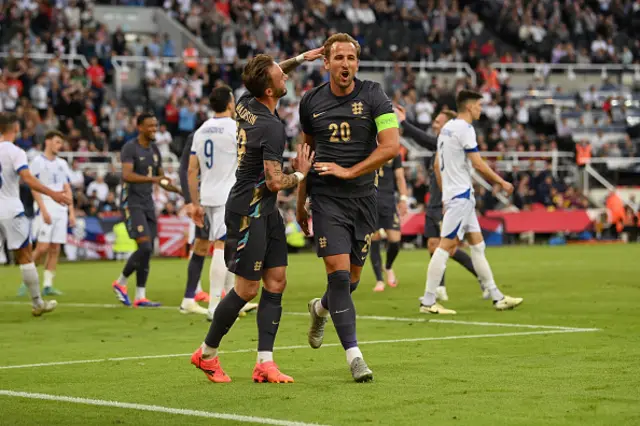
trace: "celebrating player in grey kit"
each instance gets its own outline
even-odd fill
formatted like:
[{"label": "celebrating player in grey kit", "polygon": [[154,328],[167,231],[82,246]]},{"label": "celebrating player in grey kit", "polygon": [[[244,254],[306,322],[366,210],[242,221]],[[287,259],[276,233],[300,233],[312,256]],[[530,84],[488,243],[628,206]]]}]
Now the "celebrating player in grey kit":
[{"label": "celebrating player in grey kit", "polygon": [[309,301],[311,324],[308,337],[310,346],[317,349],[322,344],[325,324],[330,314],[346,354],[353,378],[358,383],[374,379],[358,347],[356,335],[356,313],[351,294],[356,288],[376,229],[377,215],[377,200],[375,184],[376,172],[381,166],[399,154],[399,138],[397,118],[393,111],[392,104],[378,83],[358,80],[355,76],[359,65],[360,45],[350,35],[342,33],[331,36],[324,44],[324,66],[330,73],[330,81],[306,93],[300,104],[300,119],[305,142],[315,150],[317,160],[307,185],[299,185],[297,220],[308,236],[308,213],[305,207],[307,195],[311,197],[314,237],[318,256],[324,258],[328,286],[324,297]]},{"label": "celebrating player in grey kit", "polygon": [[236,182],[232,188],[225,209],[225,222],[227,233],[225,248],[225,260],[229,270],[236,275],[235,287],[229,291],[216,308],[211,326],[203,344],[192,354],[191,363],[204,372],[210,381],[220,383],[231,381],[220,366],[218,348],[223,337],[233,325],[241,309],[258,294],[261,279],[263,283],[257,315],[258,335],[258,353],[253,375],[254,382],[291,383],[294,379],[280,372],[273,359],[273,350],[282,312],[282,294],[286,286],[287,246],[284,221],[276,206],[277,192],[282,189],[293,188],[303,181],[311,167],[313,156],[308,146],[299,145],[293,163],[296,173],[284,174],[282,167],[286,138],[285,127],[275,110],[279,99],[286,95],[286,74],[305,61],[312,61],[322,56],[322,49],[314,49],[277,65],[271,56],[259,54],[247,63],[242,78],[248,92],[238,99],[236,110],[237,119],[238,163]]},{"label": "celebrating player in grey kit", "polygon": [[172,192],[181,192],[171,184],[171,180],[164,175],[161,155],[154,141],[158,125],[157,119],[151,113],[141,113],[137,119],[138,137],[126,143],[121,150],[122,176],[123,184],[121,196],[121,208],[124,214],[128,233],[131,238],[136,240],[138,248],[129,258],[119,278],[112,283],[112,289],[120,301],[126,306],[131,305],[127,290],[127,278],[136,271],[136,291],[134,307],[159,307],[160,303],[152,302],[146,298],[146,284],[149,273],[149,264],[153,249],[153,243],[157,234],[157,224],[154,202],[152,196],[153,184],[159,184],[164,188]]}]

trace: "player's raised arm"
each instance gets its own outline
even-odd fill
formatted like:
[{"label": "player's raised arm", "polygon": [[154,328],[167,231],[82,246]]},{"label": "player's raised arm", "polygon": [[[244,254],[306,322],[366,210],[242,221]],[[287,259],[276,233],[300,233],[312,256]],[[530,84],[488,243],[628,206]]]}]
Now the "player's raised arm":
[{"label": "player's raised arm", "polygon": [[311,167],[314,157],[314,153],[310,151],[310,146],[305,144],[299,144],[297,147],[297,157],[292,161],[295,172],[291,174],[284,174],[279,160],[271,160],[265,159],[264,164],[266,184],[267,188],[272,192],[276,192],[281,190],[295,187],[299,183],[306,177]]},{"label": "player's raised arm", "polygon": [[437,151],[437,138],[428,134],[424,131],[406,121],[406,113],[405,108],[399,105],[395,105],[394,110],[398,118],[399,123],[403,131],[403,134],[411,138],[422,147],[433,151]]},{"label": "player's raised arm", "polygon": [[[298,186],[296,214],[296,219],[305,235],[309,236],[310,234],[308,225],[309,213],[306,208],[306,203],[308,195],[308,180],[301,182]],[[309,148],[313,153],[315,150],[315,142],[312,136],[303,132],[303,141],[304,145],[309,147]]]},{"label": "player's raised arm", "polygon": [[305,62],[312,62],[324,56],[323,54],[324,48],[320,46],[319,48],[313,49],[303,53],[293,58],[288,59],[278,64],[284,73],[288,74],[290,72],[294,70],[301,64]]}]

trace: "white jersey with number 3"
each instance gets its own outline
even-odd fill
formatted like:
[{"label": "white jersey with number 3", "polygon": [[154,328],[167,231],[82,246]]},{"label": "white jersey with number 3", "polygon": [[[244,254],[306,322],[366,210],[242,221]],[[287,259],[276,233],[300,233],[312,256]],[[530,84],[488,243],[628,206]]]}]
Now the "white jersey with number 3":
[{"label": "white jersey with number 3", "polygon": [[0,219],[8,219],[13,218],[25,211],[19,195],[19,172],[24,169],[28,168],[28,163],[25,151],[14,145],[12,142],[2,141],[0,144]]},{"label": "white jersey with number 3", "polygon": [[206,121],[194,134],[191,155],[197,155],[200,167],[200,204],[212,207],[225,205],[230,191],[236,180],[235,176],[237,165],[236,121],[230,117],[214,118]]},{"label": "white jersey with number 3", "polygon": [[[43,153],[32,160],[30,167],[30,171],[42,183],[54,191],[63,191],[64,185],[70,182],[70,170],[67,163],[64,159],[57,157],[50,161]],[[51,216],[56,218],[67,217],[68,213],[68,207],[58,203],[46,195],[42,194],[41,196],[48,212]],[[36,203],[35,207],[38,207]]]},{"label": "white jersey with number 3", "polygon": [[475,130],[472,125],[461,119],[455,119],[447,122],[443,127],[438,137],[438,151],[440,172],[442,180],[442,198],[444,202],[463,195],[468,192],[467,199],[473,193],[472,184],[472,166],[470,161],[467,157],[467,153],[478,151]]}]

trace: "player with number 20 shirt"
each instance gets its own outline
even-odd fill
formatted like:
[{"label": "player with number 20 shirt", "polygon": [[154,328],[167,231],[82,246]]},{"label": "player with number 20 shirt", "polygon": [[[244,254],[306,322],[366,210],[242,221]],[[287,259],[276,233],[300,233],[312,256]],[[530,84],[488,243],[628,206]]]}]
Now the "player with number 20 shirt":
[{"label": "player with number 20 shirt", "polygon": [[355,327],[355,308],[350,294],[357,286],[376,226],[377,216],[376,171],[384,164],[396,156],[399,150],[398,122],[390,101],[378,83],[355,79],[359,63],[360,47],[357,41],[347,34],[335,34],[324,43],[324,67],[330,74],[330,81],[307,92],[300,103],[300,119],[305,141],[316,152],[316,162],[307,184],[301,184],[298,199],[297,218],[303,230],[308,233],[307,212],[304,205],[308,194],[311,198],[314,237],[318,256],[324,259],[329,288],[323,298],[310,301],[311,328],[308,335],[310,345],[317,349],[322,343],[324,328],[329,312],[346,353],[348,363],[355,382],[370,381],[373,377],[358,348]]}]

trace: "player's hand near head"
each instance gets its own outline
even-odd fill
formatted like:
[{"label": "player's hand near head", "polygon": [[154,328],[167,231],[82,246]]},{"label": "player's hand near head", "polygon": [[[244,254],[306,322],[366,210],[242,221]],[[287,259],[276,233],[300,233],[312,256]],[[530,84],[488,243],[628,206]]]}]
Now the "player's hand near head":
[{"label": "player's hand near head", "polygon": [[394,104],[394,111],[396,114],[398,118],[398,122],[401,123],[406,120],[406,111],[404,107],[398,104]]},{"label": "player's hand near head", "polygon": [[310,62],[312,62],[320,58],[324,58],[324,47],[319,47],[315,49],[313,49],[303,53],[303,57],[305,61]]},{"label": "player's hand near head", "polygon": [[315,156],[315,152],[311,151],[311,148],[308,144],[302,143],[297,145],[296,150],[297,154],[295,158],[292,160],[292,164],[295,171],[303,173],[306,177],[313,164]]}]

